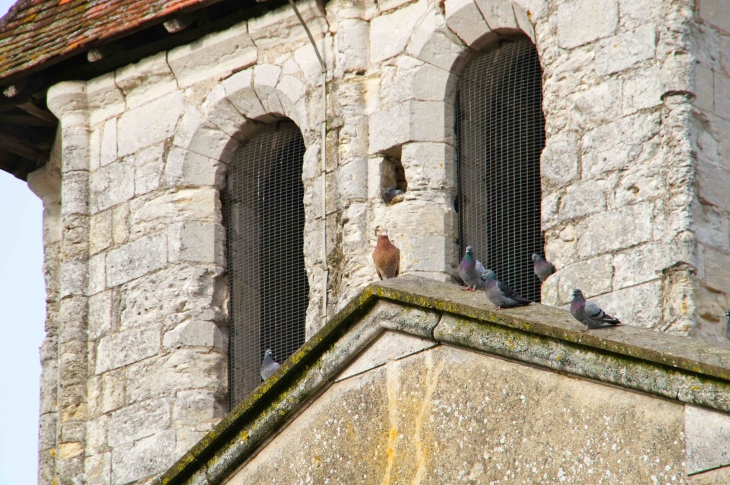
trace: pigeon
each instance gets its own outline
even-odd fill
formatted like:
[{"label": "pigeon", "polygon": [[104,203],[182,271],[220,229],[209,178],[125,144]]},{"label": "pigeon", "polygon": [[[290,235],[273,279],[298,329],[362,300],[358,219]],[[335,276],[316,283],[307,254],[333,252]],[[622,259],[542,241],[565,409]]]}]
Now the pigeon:
[{"label": "pigeon", "polygon": [[395,189],[391,187],[387,189],[384,195],[384,200],[386,204],[390,204],[393,199],[398,195],[404,194],[404,191],[397,189]]},{"label": "pigeon", "polygon": [[591,329],[600,328],[603,324],[618,325],[622,323],[616,318],[607,314],[595,304],[589,301],[586,301],[580,289],[573,289],[573,299],[571,303],[570,312],[574,318],[585,325],[587,327],[581,332],[587,332]]},{"label": "pigeon", "polygon": [[383,229],[379,232],[377,245],[373,253],[373,260],[375,264],[376,270],[381,280],[399,276],[400,253],[399,249],[391,243],[386,230]]},{"label": "pigeon", "polygon": [[534,272],[543,283],[546,280],[548,276],[552,275],[555,271],[554,265],[548,261],[538,254],[533,254],[532,258],[534,262]]},{"label": "pigeon", "polygon": [[728,319],[728,322],[726,328],[726,336],[729,341],[730,339],[730,310],[729,308],[725,314],[725,315]]},{"label": "pigeon", "polygon": [[272,357],[272,350],[268,348],[265,352],[264,357],[261,368],[261,376],[264,381],[270,377],[280,366]]},{"label": "pigeon", "polygon": [[483,289],[486,283],[483,277],[485,275],[486,271],[482,263],[474,258],[473,250],[473,246],[467,246],[465,254],[458,267],[460,277],[467,286],[461,290],[464,291],[476,291],[476,289]]},{"label": "pigeon", "polygon": [[484,276],[486,282],[485,287],[485,292],[488,299],[497,307],[496,310],[500,310],[506,308],[529,305],[531,302],[518,294],[510,287],[505,283],[497,280],[493,270],[487,270]]}]

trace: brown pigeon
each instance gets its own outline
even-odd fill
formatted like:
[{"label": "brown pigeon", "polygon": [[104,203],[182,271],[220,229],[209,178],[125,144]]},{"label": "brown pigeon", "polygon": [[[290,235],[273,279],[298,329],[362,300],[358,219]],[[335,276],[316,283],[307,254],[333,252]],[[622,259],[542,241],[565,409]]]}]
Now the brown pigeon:
[{"label": "brown pigeon", "polygon": [[400,253],[399,249],[392,244],[389,239],[386,230],[382,229],[378,234],[378,240],[377,245],[373,253],[373,260],[375,264],[376,270],[381,280],[399,276]]}]

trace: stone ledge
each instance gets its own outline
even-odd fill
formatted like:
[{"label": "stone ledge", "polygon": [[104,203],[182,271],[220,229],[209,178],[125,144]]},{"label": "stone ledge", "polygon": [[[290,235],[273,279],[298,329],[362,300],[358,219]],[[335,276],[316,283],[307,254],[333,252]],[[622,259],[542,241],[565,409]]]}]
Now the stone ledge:
[{"label": "stone ledge", "polygon": [[307,400],[331,383],[345,366],[385,331],[391,330],[483,351],[518,361],[711,409],[730,412],[730,350],[708,346],[682,338],[627,326],[581,333],[583,327],[564,310],[536,304],[531,306],[497,312],[482,294],[464,293],[455,285],[408,276],[369,285],[276,371],[273,377],[263,383],[232,411],[205,437],[154,483],[158,485],[179,484],[217,484],[255,453],[257,448],[305,404]]}]

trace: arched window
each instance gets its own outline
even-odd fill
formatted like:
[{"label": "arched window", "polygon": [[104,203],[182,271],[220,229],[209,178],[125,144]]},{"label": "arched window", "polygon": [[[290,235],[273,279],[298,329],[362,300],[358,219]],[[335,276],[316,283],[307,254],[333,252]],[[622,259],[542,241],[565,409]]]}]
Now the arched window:
[{"label": "arched window", "polygon": [[305,315],[310,295],[303,254],[304,209],[303,200],[302,166],[305,147],[300,129],[292,121],[283,121],[262,128],[237,150],[229,166],[227,184],[223,199],[227,239],[227,255],[230,298],[229,316],[229,388],[232,408],[260,383],[260,366],[266,349],[272,349],[275,359],[282,362],[305,342]]},{"label": "arched window", "polygon": [[469,61],[458,86],[456,109],[456,130],[458,149],[458,185],[457,208],[460,219],[460,241],[462,253],[467,245],[474,246],[477,257],[489,268],[493,269],[499,279],[506,282],[522,295],[534,301],[540,301],[540,280],[533,274],[531,254],[542,254],[540,156],[545,144],[544,121],[542,110],[542,71],[535,47],[527,37],[504,39],[490,50],[477,54]]}]

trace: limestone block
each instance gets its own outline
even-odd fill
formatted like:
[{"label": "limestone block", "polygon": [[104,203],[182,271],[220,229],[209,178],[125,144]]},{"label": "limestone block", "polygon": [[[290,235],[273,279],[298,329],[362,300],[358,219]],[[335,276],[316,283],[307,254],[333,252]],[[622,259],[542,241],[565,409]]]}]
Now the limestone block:
[{"label": "limestone block", "polygon": [[257,49],[248,33],[246,22],[242,22],[226,30],[209,34],[193,42],[170,50],[168,54],[168,62],[180,86],[184,88],[206,79],[219,76],[224,77],[234,71],[253,65],[258,58]]},{"label": "limestone block", "polygon": [[89,243],[91,255],[110,247],[112,242],[112,211],[105,211],[92,215],[90,218]]},{"label": "limestone block", "polygon": [[697,176],[699,183],[699,196],[704,202],[726,209],[730,209],[730,200],[727,195],[727,188],[730,181],[730,173],[722,169],[713,166],[709,164],[700,164],[697,169]]},{"label": "limestone block", "polygon": [[[640,62],[651,58],[655,55],[656,45],[656,26],[649,23],[637,28],[633,31],[617,35],[598,42],[595,60],[596,74],[604,75],[622,71]],[[599,10],[592,10],[599,13]]]},{"label": "limestone block", "polygon": [[698,241],[717,248],[726,248],[730,239],[730,226],[727,212],[712,206],[703,204],[698,201],[692,205],[693,223],[696,237]]},{"label": "limestone block", "polygon": [[408,183],[409,190],[428,189],[439,189],[456,190],[456,165],[455,160],[456,152],[453,146],[443,143],[428,143],[416,142],[403,145],[401,160]]},{"label": "limestone block", "polygon": [[380,92],[382,99],[381,108],[389,108],[405,101],[416,99],[426,101],[436,101],[453,100],[457,85],[457,77],[449,72],[409,56],[401,55],[395,61],[395,66],[382,66],[383,78]]},{"label": "limestone block", "polygon": [[663,270],[675,263],[673,256],[674,250],[661,243],[649,243],[619,253],[614,256],[614,279],[613,284],[614,290],[632,286],[649,281],[661,278]]},{"label": "limestone block", "polygon": [[184,96],[182,92],[176,91],[156,100],[148,102],[141,106],[126,112],[120,117],[118,125],[118,156],[125,156],[152,145],[163,141],[175,134],[175,128],[184,108]]},{"label": "limestone block", "polygon": [[81,295],[85,294],[88,275],[88,271],[87,262],[82,260],[70,260],[61,262],[61,290],[60,294],[62,298],[72,295]]},{"label": "limestone block", "polygon": [[419,0],[419,1],[388,14],[378,16],[371,21],[370,32],[370,64],[377,64],[398,54],[404,50],[417,23],[426,12],[428,7],[427,0]]},{"label": "limestone block", "polygon": [[[714,99],[715,95],[714,80],[714,74],[712,70],[702,65],[697,65],[695,68],[695,80],[696,86],[694,90],[695,98],[693,101],[693,105],[697,108],[711,112],[714,111]],[[722,109],[722,101],[720,101],[718,108]]]},{"label": "limestone block", "polygon": [[720,36],[719,41],[719,48],[720,64],[726,75],[730,76],[730,36]]},{"label": "limestone block", "polygon": [[726,293],[730,293],[730,280],[728,272],[730,271],[730,255],[725,254],[710,248],[705,247],[703,251],[705,273],[703,278],[706,285],[710,288]]},{"label": "limestone block", "polygon": [[592,215],[577,226],[578,243],[578,251],[581,257],[585,258],[615,250],[632,246],[648,241],[652,238],[653,220],[652,205],[648,203],[642,203]]},{"label": "limestone block", "polygon": [[108,430],[110,419],[110,415],[102,415],[97,418],[87,421],[86,426],[86,446],[88,454],[99,454],[108,451],[107,436],[108,438]]},{"label": "limestone block", "polygon": [[167,429],[171,423],[171,399],[152,399],[128,406],[113,413],[108,427],[108,444],[113,447],[136,441]]},{"label": "limestone block", "polygon": [[623,114],[628,115],[642,109],[650,108],[661,104],[661,86],[659,69],[655,66],[651,66],[647,68],[633,71],[624,79],[623,86]]},{"label": "limestone block", "polygon": [[602,3],[600,8],[595,8],[594,0],[574,0],[559,4],[557,14],[558,43],[562,48],[571,49],[582,45],[614,34],[618,21],[618,0],[610,0]]},{"label": "limestone block", "polygon": [[226,352],[227,348],[227,339],[220,329],[215,323],[197,320],[191,320],[182,323],[172,330],[164,334],[163,341],[163,345],[167,348],[174,347],[179,348],[183,346],[214,347]]},{"label": "limestone block", "polygon": [[578,176],[578,156],[577,137],[575,133],[561,133],[550,137],[546,140],[546,145],[541,154],[541,176],[543,186],[550,189],[564,185],[573,180]]},{"label": "limestone block", "polygon": [[207,431],[224,416],[225,411],[216,397],[214,393],[204,391],[195,390],[191,391],[182,391],[177,393],[172,416],[172,420],[174,428],[190,427],[199,431]]},{"label": "limestone block", "polygon": [[39,440],[38,447],[40,450],[47,449],[54,447],[56,443],[57,413],[48,413],[46,414],[42,414],[39,419]]},{"label": "limestone block", "polygon": [[662,282],[657,280],[595,297],[593,301],[608,313],[620,319],[624,324],[647,328],[657,328],[662,320]]},{"label": "limestone block", "polygon": [[174,145],[216,160],[228,161],[238,146],[238,142],[234,140],[225,132],[205,119],[197,109],[187,105],[173,140]]},{"label": "limestone block", "polygon": [[112,233],[113,243],[116,245],[120,245],[127,242],[129,235],[129,225],[128,221],[130,216],[130,205],[127,203],[116,205],[112,211]]},{"label": "limestone block", "polygon": [[425,142],[437,142],[453,144],[453,110],[451,106],[437,102],[409,101],[384,111],[377,112],[370,116],[369,126],[370,152],[372,154],[383,152],[408,142],[420,141]]},{"label": "limestone block", "polygon": [[474,0],[447,0],[444,5],[446,22],[449,28],[467,45],[471,47],[478,41],[488,34],[491,30],[484,19]]},{"label": "limestone block", "polygon": [[[219,267],[203,267],[184,265],[169,268],[131,282],[123,287],[120,297],[120,320],[122,329],[162,322],[165,332],[188,319],[210,320],[222,325],[226,320],[224,311],[226,292],[225,281],[221,277],[224,271]],[[155,295],[154,299],[149,295]]]},{"label": "limestone block", "polygon": [[220,353],[211,352],[207,349],[198,350],[184,347],[159,358],[149,360],[130,366],[127,372],[127,402],[132,403],[160,396],[165,397],[183,390],[201,389],[219,393],[223,393],[226,387],[226,357]]},{"label": "limestone block", "polygon": [[659,133],[660,118],[658,113],[646,113],[625,117],[615,122],[606,124],[587,132],[583,137],[582,144],[582,175],[584,179],[594,177],[604,172],[617,169],[640,162],[654,155],[658,150],[658,142],[656,138]]},{"label": "limestone block", "polygon": [[87,81],[87,92],[89,111],[89,124],[95,125],[105,120],[120,115],[124,112],[126,105],[125,96],[115,81],[115,72],[110,72]]},{"label": "limestone block", "polygon": [[309,128],[307,109],[307,101],[305,97],[307,93],[307,88],[303,83],[293,76],[289,75],[284,75],[278,83],[277,90],[279,94],[278,97],[285,115],[295,122],[301,131],[307,131]]},{"label": "limestone block", "polygon": [[102,137],[101,135],[100,143],[99,162],[101,166],[107,165],[117,159],[117,118],[113,118],[106,121],[103,126]]},{"label": "limestone block", "polygon": [[133,109],[144,105],[154,100],[178,90],[178,84],[168,64],[166,52],[160,52],[136,63],[127,65],[117,70],[115,78],[116,85],[122,90],[125,96],[128,109]]},{"label": "limestone block", "polygon": [[96,374],[98,374],[142,360],[157,354],[160,347],[160,337],[159,326],[153,325],[119,332],[100,338],[97,348]]},{"label": "limestone block", "polygon": [[558,278],[557,291],[558,289],[558,304],[568,304],[572,299],[572,291],[577,288],[582,290],[584,294],[587,298],[610,292],[612,288],[612,279],[614,269],[612,263],[613,257],[610,255],[605,255],[560,268],[557,274]]},{"label": "limestone block", "polygon": [[106,276],[105,272],[106,260],[106,253],[102,253],[90,257],[88,261],[88,284],[87,295],[93,295],[104,290],[106,286]]},{"label": "limestone block", "polygon": [[370,23],[357,19],[344,19],[339,22],[337,34],[335,39],[337,56],[336,61],[336,76],[341,77],[344,73],[362,71],[368,69],[368,43]]},{"label": "limestone block", "polygon": [[321,175],[321,163],[320,146],[318,143],[308,146],[303,157],[302,176],[302,180],[310,180]]},{"label": "limestone block", "polygon": [[247,69],[231,76],[222,82],[225,92],[227,98],[240,113],[252,120],[267,113],[258,97],[253,89],[253,69]]},{"label": "limestone block", "polygon": [[686,471],[691,474],[709,470],[730,464],[730,418],[727,414],[688,405],[686,405],[684,414],[685,420],[686,450],[687,458]]},{"label": "limestone block", "polygon": [[64,129],[72,126],[83,125],[87,125],[89,121],[88,110],[87,82],[82,81],[66,81],[54,85],[49,88],[47,94],[47,103],[48,109],[62,121],[62,125]]},{"label": "limestone block", "polygon": [[94,295],[89,298],[88,336],[90,340],[95,340],[108,334],[112,328],[112,317],[111,313],[112,305],[112,291],[106,291]]},{"label": "limestone block", "polygon": [[203,116],[214,125],[223,131],[229,136],[244,139],[246,136],[241,134],[246,130],[246,126],[248,121],[228,99],[223,84],[217,84],[207,97],[201,107]]},{"label": "limestone block", "polygon": [[408,235],[404,237],[398,245],[401,251],[401,275],[416,272],[424,272],[429,273],[444,272],[454,274],[456,263],[458,259],[458,249],[455,235],[444,236],[432,235],[412,236]]},{"label": "limestone block", "polygon": [[172,465],[177,457],[175,453],[175,430],[168,430],[153,435],[135,442],[122,445],[115,448],[112,452],[112,485],[122,485],[163,472]]},{"label": "limestone block", "polygon": [[705,21],[727,32],[730,32],[730,16],[727,15],[727,10],[728,6],[726,0],[703,0],[699,7],[699,17]]},{"label": "limestone block", "polygon": [[86,485],[110,485],[111,481],[111,453],[103,453],[85,457],[84,463],[84,478]]},{"label": "limestone block", "polygon": [[527,11],[525,10],[516,3],[512,1],[512,5],[514,12],[514,14],[520,29],[523,32],[529,37],[534,44],[536,44],[536,36],[534,28],[533,21]]},{"label": "limestone block", "polygon": [[100,168],[90,175],[90,208],[92,213],[100,212],[108,208],[130,199],[135,196],[135,162],[133,158],[128,157]]},{"label": "limestone block", "polygon": [[644,201],[653,200],[662,196],[667,193],[666,181],[661,175],[664,161],[660,156],[650,160],[646,160],[639,164],[634,164],[623,170],[618,171],[608,176],[608,186],[615,187],[608,197],[608,208],[611,209]]},{"label": "limestone block", "polygon": [[355,159],[340,167],[337,172],[337,190],[339,201],[367,200],[367,184],[363,183],[367,178],[368,165],[366,159]]},{"label": "limestone block", "polygon": [[101,400],[101,412],[108,413],[120,408],[124,405],[125,393],[124,369],[120,369],[112,371],[106,372],[102,375],[101,381],[102,383]]},{"label": "limestone block", "polygon": [[414,0],[378,0],[377,3],[379,12],[384,12],[392,10],[407,4]]},{"label": "limestone block", "polygon": [[[298,41],[304,43],[308,42],[306,33],[289,5],[284,5],[259,16],[249,19],[248,24],[249,34],[258,48],[265,51],[287,44],[292,44]],[[304,0],[297,3],[297,7],[314,38],[317,39],[328,31],[328,26],[316,1],[312,0]]]},{"label": "limestone block", "polygon": [[620,18],[622,26],[636,27],[642,25],[649,19],[659,18],[663,4],[662,0],[619,0],[619,7],[621,18]]},{"label": "limestone block", "polygon": [[533,22],[537,22],[545,16],[548,12],[548,5],[547,0],[512,0],[514,5],[522,8],[529,16]]},{"label": "limestone block", "polygon": [[714,103],[715,113],[726,121],[730,121],[730,77],[728,77],[719,73],[714,73]]},{"label": "limestone block", "polygon": [[[447,28],[445,19],[442,15],[431,10],[416,27],[407,46],[406,52],[410,55],[446,71],[456,69],[455,64],[465,47],[457,37]],[[512,12],[510,5],[510,13]]]},{"label": "limestone block", "polygon": [[62,203],[61,207],[63,217],[75,214],[88,214],[89,173],[84,171],[77,171],[64,173],[62,187]]},{"label": "limestone block", "polygon": [[161,176],[164,164],[164,152],[165,148],[163,143],[143,150],[134,156],[135,174],[135,195],[141,195],[159,188]]},{"label": "limestone block", "polygon": [[165,266],[167,262],[167,241],[166,234],[162,232],[138,239],[108,253],[107,260],[107,286],[112,287],[122,284]]},{"label": "limestone block", "polygon": [[575,106],[584,119],[593,124],[593,126],[618,119],[621,115],[622,111],[622,82],[617,79],[611,79],[607,81],[591,87],[587,90],[579,94],[575,100]]},{"label": "limestone block", "polygon": [[268,64],[254,66],[254,76],[253,81],[254,85],[254,89],[267,114],[284,114],[284,109],[281,104],[276,88],[281,75],[281,69],[277,66]]},{"label": "limestone block", "polygon": [[695,92],[697,87],[695,77],[695,64],[696,60],[694,56],[688,53],[677,52],[670,55],[665,59],[661,65],[660,76],[662,93],[673,92]]},{"label": "limestone block", "polygon": [[491,30],[501,33],[511,33],[520,29],[515,17],[513,8],[510,0],[474,0]]},{"label": "limestone block", "polygon": [[175,263],[184,261],[210,263],[225,265],[225,228],[220,224],[212,222],[192,221],[187,221],[170,226],[167,237],[168,243],[168,252],[167,261]]},{"label": "limestone block", "polygon": [[[318,59],[311,44],[307,42],[297,49],[293,53],[295,63],[301,72],[296,77],[301,79],[310,89],[317,87],[321,88],[322,70],[321,64]],[[330,79],[334,70],[333,61],[336,56],[333,37],[327,36],[317,41],[317,45],[321,55],[327,67],[328,76]],[[285,91],[280,91],[280,93],[285,93]],[[287,73],[282,74],[287,75]]]},{"label": "limestone block", "polygon": [[561,199],[559,212],[561,220],[568,220],[582,217],[599,212],[604,212],[606,209],[606,182],[603,180],[595,180],[576,183],[567,187],[567,192]]},{"label": "limestone block", "polygon": [[724,467],[699,474],[693,475],[690,478],[691,485],[723,485],[730,482],[730,467]]},{"label": "limestone block", "polygon": [[191,219],[204,220],[220,220],[220,200],[217,192],[214,188],[203,187],[201,188],[183,188],[137,198],[131,201],[128,214],[133,238],[136,238],[165,230],[173,223]]},{"label": "limestone block", "polygon": [[546,230],[555,226],[558,221],[558,212],[560,197],[558,191],[547,195],[543,194],[541,205],[542,230]]},{"label": "limestone block", "polygon": [[227,171],[227,166],[221,162],[178,147],[173,147],[168,154],[167,161],[164,168],[164,187],[201,186],[207,186],[222,189],[225,184],[225,175]]}]

